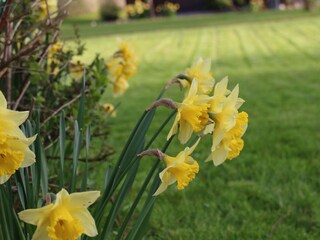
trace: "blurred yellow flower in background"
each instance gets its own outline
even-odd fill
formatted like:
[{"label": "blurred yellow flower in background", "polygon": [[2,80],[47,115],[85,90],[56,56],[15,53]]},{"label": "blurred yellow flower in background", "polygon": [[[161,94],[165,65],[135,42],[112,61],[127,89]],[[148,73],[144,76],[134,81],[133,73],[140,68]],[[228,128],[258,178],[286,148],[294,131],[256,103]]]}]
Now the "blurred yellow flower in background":
[{"label": "blurred yellow flower in background", "polygon": [[61,61],[59,58],[59,54],[61,54],[63,50],[63,43],[59,41],[51,45],[50,46],[48,50],[47,59],[47,72],[50,74],[56,75],[58,74],[60,70],[58,65],[59,65]]},{"label": "blurred yellow flower in background", "polygon": [[116,117],[116,113],[115,108],[111,103],[106,103],[102,105],[103,108],[106,114],[113,116],[111,117]]},{"label": "blurred yellow flower in background", "polygon": [[68,66],[70,75],[73,79],[79,79],[83,76],[84,72],[84,64],[82,62],[78,61],[76,62],[70,62]]},{"label": "blurred yellow flower in background", "polygon": [[127,42],[121,42],[119,46],[119,50],[114,54],[112,58],[107,61],[106,65],[109,73],[109,77],[113,85],[113,92],[115,97],[122,95],[127,89],[129,85],[127,80],[137,72],[138,59],[135,52],[132,46]]},{"label": "blurred yellow flower in background", "polygon": [[159,175],[161,182],[159,187],[153,195],[156,196],[160,194],[166,190],[168,186],[177,182],[177,188],[180,190],[184,189],[195,177],[199,170],[199,166],[197,162],[190,156],[198,144],[200,140],[200,138],[191,148],[187,147],[182,151],[175,157],[172,157],[165,154],[164,159],[166,167]]},{"label": "blurred yellow flower in background", "polygon": [[16,170],[32,165],[35,161],[35,155],[29,148],[33,141],[35,140],[36,136],[29,138],[26,137],[19,127],[27,118],[29,113],[27,112],[20,112],[7,109],[7,102],[4,96],[0,90],[0,184],[2,184],[8,180],[12,174],[14,174]]},{"label": "blurred yellow flower in background", "polygon": [[[54,13],[58,10],[58,1],[56,0],[41,0],[39,4],[40,14],[40,19],[42,19],[42,20],[48,17],[48,14],[50,14],[50,15]],[[47,5],[48,3],[48,7]],[[49,13],[48,11],[49,9]]]},{"label": "blurred yellow flower in background", "polygon": [[74,240],[79,238],[83,233],[90,237],[95,237],[98,233],[94,220],[87,208],[95,202],[100,195],[100,191],[92,191],[70,194],[63,188],[58,194],[55,202],[41,208],[24,210],[18,214],[20,219],[25,222],[33,225],[37,225],[37,228],[31,240]]}]

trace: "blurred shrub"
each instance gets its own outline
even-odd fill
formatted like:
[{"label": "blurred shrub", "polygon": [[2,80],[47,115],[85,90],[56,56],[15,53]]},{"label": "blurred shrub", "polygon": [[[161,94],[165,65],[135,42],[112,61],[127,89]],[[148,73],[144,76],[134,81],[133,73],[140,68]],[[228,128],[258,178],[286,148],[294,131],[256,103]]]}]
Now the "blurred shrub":
[{"label": "blurred shrub", "polygon": [[[110,131],[104,107],[99,104],[105,90],[108,86],[119,85],[115,80],[110,77],[107,60],[98,55],[87,65],[77,60],[83,53],[85,49],[76,30],[75,44],[71,47],[66,47],[63,42],[59,40],[60,27],[65,15],[65,6],[61,5],[61,11],[52,10],[52,7],[57,6],[57,2],[48,1],[48,7],[45,1],[22,0],[22,4],[16,5],[14,9],[7,8],[10,14],[6,15],[2,22],[7,22],[0,33],[0,39],[11,39],[0,45],[0,53],[5,53],[4,57],[0,58],[0,78],[4,80],[0,82],[0,88],[5,89],[10,109],[34,112],[40,111],[39,119],[41,126],[41,133],[44,137],[45,150],[50,152],[49,157],[55,158],[59,135],[56,127],[59,122],[59,116],[63,109],[66,120],[73,122],[78,114],[78,101],[81,96],[81,89],[85,88],[85,105],[88,113],[85,118],[81,120],[83,126],[93,125],[92,130],[92,141],[100,143],[92,145],[96,147],[89,159],[97,161],[104,160],[112,153],[112,147],[104,145]],[[66,126],[68,134],[73,135],[73,126]],[[116,52],[121,63],[123,48]],[[67,148],[65,157],[70,157],[70,153]],[[84,87],[82,82],[83,77],[87,79]],[[131,48],[127,45],[126,52]],[[130,56],[135,56],[133,51]],[[126,81],[134,72],[130,76],[126,76]]]},{"label": "blurred shrub", "polygon": [[227,11],[232,9],[233,8],[233,4],[232,0],[207,0],[208,8],[214,10],[223,11]]},{"label": "blurred shrub", "polygon": [[247,0],[233,0],[233,6],[238,9],[240,9],[247,8],[249,5],[249,1]]},{"label": "blurred shrub", "polygon": [[175,16],[180,7],[180,6],[177,2],[176,4],[171,2],[166,2],[162,5],[158,5],[156,8],[156,11],[157,13],[162,15],[163,16]]},{"label": "blurred shrub", "polygon": [[150,5],[147,3],[140,0],[137,0],[133,3],[135,4],[128,4],[124,9],[121,14],[121,18],[126,19],[136,19],[145,18],[150,16]]},{"label": "blurred shrub", "polygon": [[118,19],[121,11],[121,8],[115,4],[111,3],[104,3],[100,8],[100,16],[102,20],[107,21],[112,21]]},{"label": "blurred shrub", "polygon": [[261,11],[264,7],[264,1],[262,0],[250,0],[250,9],[251,11],[256,12]]}]

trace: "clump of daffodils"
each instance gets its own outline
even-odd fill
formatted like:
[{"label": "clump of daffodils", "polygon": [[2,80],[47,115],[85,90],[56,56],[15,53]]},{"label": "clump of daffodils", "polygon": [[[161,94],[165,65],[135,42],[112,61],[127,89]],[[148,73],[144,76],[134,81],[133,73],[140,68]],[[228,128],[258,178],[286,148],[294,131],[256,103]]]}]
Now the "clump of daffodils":
[{"label": "clump of daffodils", "polygon": [[180,4],[176,3],[174,3],[166,1],[165,3],[156,7],[156,12],[164,16],[172,16],[176,15],[177,12],[180,8]]},{"label": "clump of daffodils", "polygon": [[122,42],[119,47],[119,50],[108,60],[106,64],[109,74],[110,81],[113,85],[113,90],[114,96],[118,96],[122,95],[127,89],[129,87],[128,80],[131,77],[137,72],[138,59],[134,50],[132,46],[127,42]]},{"label": "clump of daffodils", "polygon": [[26,137],[19,127],[28,118],[29,112],[20,112],[7,109],[7,102],[2,92],[0,90],[0,184],[2,184],[8,180],[19,168],[23,168],[32,165],[35,161],[35,156],[33,152],[28,148],[35,140],[36,136],[28,138]]},{"label": "clump of daffodils", "polygon": [[55,77],[59,72],[60,70],[59,65],[61,64],[61,60],[60,57],[63,51],[63,43],[59,41],[55,43],[49,46],[51,47],[48,48],[47,61],[47,71],[49,74],[53,74]]},{"label": "clump of daffodils", "polygon": [[[215,80],[211,72],[211,63],[210,59],[200,59],[195,60],[192,66],[186,69],[184,73],[179,75],[168,83],[167,88],[177,82],[181,86],[186,88],[185,98],[180,102],[175,102],[170,99],[161,99],[156,101],[148,110],[159,106],[163,106],[176,109],[176,116],[168,135],[167,140],[171,139],[176,134],[181,144],[186,144],[195,133],[199,139],[208,135],[212,137],[212,145],[206,161],[212,161],[216,167],[227,160],[231,160],[238,156],[244,147],[244,142],[242,138],[248,126],[248,115],[245,111],[240,112],[239,109],[245,101],[239,97],[239,86],[237,85],[231,90],[228,89],[228,77],[215,84]],[[199,141],[190,148],[187,148],[175,157],[170,157],[164,154],[158,154],[159,159],[164,160],[165,168],[159,175],[161,183],[155,195],[162,193],[167,187],[175,182],[178,182],[177,189],[184,189],[199,171],[199,166],[195,160],[189,156],[194,150]]]},{"label": "clump of daffodils", "polygon": [[123,14],[124,18],[129,18],[133,19],[142,18],[149,16],[150,5],[149,4],[145,2],[140,0],[136,0],[133,4],[127,4],[123,11],[122,16]]}]

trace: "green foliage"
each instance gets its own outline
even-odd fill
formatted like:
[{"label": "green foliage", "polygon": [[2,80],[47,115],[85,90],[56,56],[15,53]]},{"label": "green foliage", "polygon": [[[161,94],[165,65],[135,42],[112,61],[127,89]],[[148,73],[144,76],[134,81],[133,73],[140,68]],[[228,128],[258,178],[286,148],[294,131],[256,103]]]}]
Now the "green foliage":
[{"label": "green foliage", "polygon": [[115,20],[119,18],[119,15],[121,11],[121,8],[115,4],[109,3],[105,3],[101,6],[100,7],[100,16],[102,20],[106,21],[110,21]]},{"label": "green foliage", "polygon": [[231,0],[207,0],[207,4],[209,9],[223,11],[231,10],[233,6],[233,1]]}]

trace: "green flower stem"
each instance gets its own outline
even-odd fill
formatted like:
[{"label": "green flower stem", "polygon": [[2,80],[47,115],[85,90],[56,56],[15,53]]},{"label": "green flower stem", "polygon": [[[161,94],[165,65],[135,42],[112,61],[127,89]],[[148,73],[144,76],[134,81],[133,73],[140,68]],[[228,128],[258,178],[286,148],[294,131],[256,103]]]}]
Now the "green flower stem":
[{"label": "green flower stem", "polygon": [[[176,111],[173,111],[170,115],[163,123],[157,131],[149,141],[145,147],[144,150],[147,150],[152,144],[156,138],[157,138],[164,128],[175,114],[176,114]],[[132,161],[130,163],[125,169],[117,181],[115,185],[115,187],[112,192],[114,191],[117,186],[121,181],[121,180],[128,171],[132,166],[135,162],[135,161],[139,159],[141,157],[137,157]]]},{"label": "green flower stem", "polygon": [[[121,238],[123,234],[123,233],[127,226],[137,206],[140,201],[142,196],[146,189],[154,173],[157,169],[161,159],[157,159],[153,166],[144,182],[129,211],[118,233],[116,240]],[[142,223],[144,219],[144,218],[148,216],[148,211],[150,211],[153,205],[155,198],[150,193],[151,197],[150,198],[148,197],[145,203],[145,206],[150,206],[144,209],[141,213],[138,222]],[[163,148],[162,147],[162,152],[165,153],[173,139],[175,135],[173,135],[165,144]],[[138,232],[139,228],[137,228],[133,227],[133,232],[131,232],[129,236],[134,235]],[[155,189],[151,188],[151,192]],[[138,225],[141,226],[141,224]]]}]

